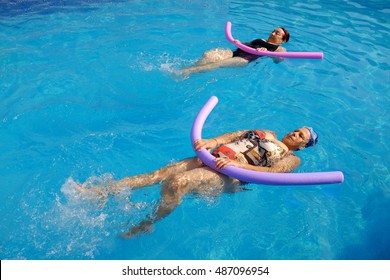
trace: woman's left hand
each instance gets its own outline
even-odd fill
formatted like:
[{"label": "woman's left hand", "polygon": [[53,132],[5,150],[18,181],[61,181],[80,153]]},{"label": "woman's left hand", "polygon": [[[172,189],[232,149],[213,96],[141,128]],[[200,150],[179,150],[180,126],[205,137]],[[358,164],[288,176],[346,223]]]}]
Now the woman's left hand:
[{"label": "woman's left hand", "polygon": [[194,142],[194,149],[198,151],[202,151],[204,149],[210,150],[214,149],[217,145],[217,143],[216,139],[199,139]]},{"label": "woman's left hand", "polygon": [[243,167],[243,163],[233,160],[232,160],[228,158],[223,158],[219,157],[221,158],[215,158],[216,166],[218,169],[222,169],[228,166],[232,166],[241,167],[241,168]]}]

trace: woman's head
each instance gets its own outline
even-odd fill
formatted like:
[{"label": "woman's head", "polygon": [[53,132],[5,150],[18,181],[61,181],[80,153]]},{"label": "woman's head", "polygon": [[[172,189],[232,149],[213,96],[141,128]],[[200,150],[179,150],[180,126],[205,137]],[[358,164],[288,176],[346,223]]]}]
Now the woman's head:
[{"label": "woman's head", "polygon": [[314,130],[314,129],[310,127],[304,126],[304,127],[297,129],[296,130],[285,135],[282,141],[290,150],[299,150],[312,146],[316,144],[318,140],[318,135]]},{"label": "woman's head", "polygon": [[272,31],[270,35],[269,34],[268,42],[275,44],[280,44],[285,43],[289,41],[290,34],[289,33],[286,29],[282,27],[279,27]]}]

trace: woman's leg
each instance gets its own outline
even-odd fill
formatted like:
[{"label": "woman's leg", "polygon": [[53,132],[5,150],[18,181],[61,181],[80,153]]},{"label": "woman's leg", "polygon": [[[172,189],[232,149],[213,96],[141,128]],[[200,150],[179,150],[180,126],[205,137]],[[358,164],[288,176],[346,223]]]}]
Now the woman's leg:
[{"label": "woman's leg", "polygon": [[123,178],[123,179],[116,181],[113,180],[106,185],[102,187],[94,186],[90,188],[84,188],[80,185],[78,189],[80,192],[87,193],[91,193],[96,195],[100,198],[104,198],[111,194],[116,194],[123,190],[124,188],[128,187],[133,189],[145,187],[150,186],[163,181],[173,175],[202,166],[203,163],[196,157],[192,157],[194,158],[189,158],[168,166],[162,168],[152,172]]},{"label": "woman's leg", "polygon": [[196,157],[188,158],[176,163],[172,164],[152,172],[133,176],[124,178],[116,182],[117,188],[121,190],[126,187],[131,187],[129,188],[135,189],[153,185],[164,181],[168,178],[176,174],[197,168],[202,166],[204,164]]},{"label": "woman's leg", "polygon": [[136,235],[142,233],[150,232],[154,223],[164,218],[174,211],[181,202],[184,195],[191,193],[199,193],[205,195],[219,195],[224,192],[231,192],[236,190],[236,187],[242,184],[241,182],[237,180],[217,172],[207,167],[200,167],[174,175],[164,182],[161,189],[161,198],[157,204],[152,214],[147,216],[145,220],[142,221],[137,225],[131,228],[123,237],[128,238]]},{"label": "woman's leg", "polygon": [[201,57],[194,65],[180,69],[179,74],[187,74],[192,73],[192,69],[203,66],[219,62],[233,57],[233,51],[229,49],[225,49],[217,48],[215,49],[209,50],[204,52],[204,53]]},{"label": "woman's leg", "polygon": [[223,60],[203,65],[197,66],[196,65],[188,68],[182,68],[181,73],[188,76],[192,73],[209,71],[210,70],[218,68],[246,66],[249,62],[245,59],[240,57],[230,57],[232,58],[227,58]]},{"label": "woman's leg", "polygon": [[225,49],[217,48],[215,49],[209,50],[205,52],[204,53],[200,59],[193,65],[195,66],[199,66],[224,60],[225,59],[233,57],[233,53],[232,50],[228,49]]}]

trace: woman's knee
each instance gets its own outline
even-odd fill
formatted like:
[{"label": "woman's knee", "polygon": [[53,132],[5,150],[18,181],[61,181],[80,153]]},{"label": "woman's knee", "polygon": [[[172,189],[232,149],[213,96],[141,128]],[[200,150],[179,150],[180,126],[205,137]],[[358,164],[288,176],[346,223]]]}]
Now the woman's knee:
[{"label": "woman's knee", "polygon": [[203,56],[202,54],[201,62],[206,63],[212,63],[224,60],[225,59],[233,57],[233,53],[232,50],[228,49],[215,48],[217,49],[212,49],[204,52]]},{"label": "woman's knee", "polygon": [[162,185],[161,190],[161,194],[164,195],[177,196],[181,196],[187,193],[188,193],[188,191],[189,179],[185,172],[181,172],[183,173],[176,174],[169,177]]}]

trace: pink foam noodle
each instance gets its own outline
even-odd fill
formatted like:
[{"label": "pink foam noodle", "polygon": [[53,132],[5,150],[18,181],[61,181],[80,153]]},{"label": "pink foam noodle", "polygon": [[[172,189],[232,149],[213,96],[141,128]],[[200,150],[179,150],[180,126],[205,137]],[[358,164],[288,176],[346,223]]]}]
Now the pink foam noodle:
[{"label": "pink foam noodle", "polygon": [[258,50],[245,45],[241,43],[236,41],[233,37],[231,31],[232,24],[228,21],[226,24],[225,29],[225,34],[226,38],[238,48],[248,53],[261,56],[283,57],[286,58],[295,58],[316,59],[323,59],[323,55],[324,56],[322,52],[278,52],[262,51],[258,51]]}]

